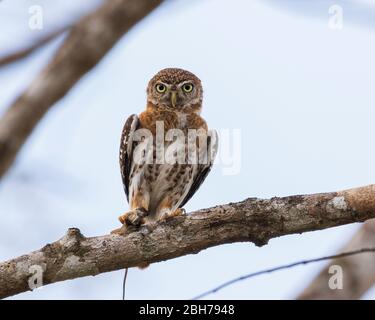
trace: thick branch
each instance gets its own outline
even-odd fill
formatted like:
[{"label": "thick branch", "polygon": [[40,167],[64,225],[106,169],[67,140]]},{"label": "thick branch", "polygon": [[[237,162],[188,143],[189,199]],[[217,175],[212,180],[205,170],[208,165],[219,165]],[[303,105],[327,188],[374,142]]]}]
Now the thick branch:
[{"label": "thick branch", "polygon": [[[370,254],[358,255],[348,257],[341,259],[335,259],[331,261],[298,297],[300,299],[339,300],[337,299],[349,300],[358,299],[374,285],[375,281],[375,255]],[[362,248],[371,247],[375,246],[375,220],[371,220],[366,222],[345,246],[342,250],[343,252],[355,250]],[[333,275],[329,273],[329,267],[333,265],[338,265],[342,267],[343,271],[343,288],[339,290],[333,290],[328,287],[329,279]]]},{"label": "thick branch", "polygon": [[6,172],[13,162],[19,150],[38,122],[54,103],[63,97],[75,84],[81,77],[94,67],[122,36],[127,31],[162,2],[162,0],[111,0],[105,2],[99,9],[84,18],[72,28],[66,39],[52,60],[47,66],[25,91],[11,106],[0,121],[0,177]]},{"label": "thick branch", "polygon": [[152,226],[144,226],[139,230],[130,231],[124,236],[114,235],[86,238],[81,235],[78,229],[70,229],[65,237],[34,252],[0,264],[0,297],[2,298],[29,290],[28,280],[32,273],[30,267],[34,265],[42,266],[45,270],[43,280],[45,284],[121,269],[125,267],[133,267],[170,259],[189,254],[196,253],[207,248],[227,243],[250,241],[258,245],[265,245],[269,239],[280,236],[327,228],[354,222],[363,221],[375,217],[375,184],[365,187],[339,192],[310,195],[303,195],[265,200],[251,198],[241,202],[223,205],[199,211],[187,216],[176,217]]}]

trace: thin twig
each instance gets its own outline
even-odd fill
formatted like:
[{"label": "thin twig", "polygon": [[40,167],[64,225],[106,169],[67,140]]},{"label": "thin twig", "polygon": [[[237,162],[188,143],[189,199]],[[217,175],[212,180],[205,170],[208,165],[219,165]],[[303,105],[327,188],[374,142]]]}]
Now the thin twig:
[{"label": "thin twig", "polygon": [[21,50],[8,54],[9,55],[0,56],[0,67],[13,63],[24,58],[28,56],[38,49],[42,47],[60,35],[67,31],[71,28],[70,24],[69,26],[65,26],[56,30],[55,30],[43,37],[37,40],[29,46],[21,49]]},{"label": "thin twig", "polygon": [[125,300],[125,295],[126,283],[128,272],[128,268],[125,268],[125,272],[123,281],[122,300]]},{"label": "thin twig", "polygon": [[211,290],[205,292],[193,298],[192,300],[197,300],[219,291],[235,283],[251,278],[265,274],[273,273],[274,272],[295,267],[300,265],[304,265],[332,259],[336,259],[354,255],[371,252],[375,252],[375,248],[365,248],[357,250],[334,255],[317,258],[314,259],[304,260],[293,263],[272,268],[248,274],[235,278],[220,285]]}]

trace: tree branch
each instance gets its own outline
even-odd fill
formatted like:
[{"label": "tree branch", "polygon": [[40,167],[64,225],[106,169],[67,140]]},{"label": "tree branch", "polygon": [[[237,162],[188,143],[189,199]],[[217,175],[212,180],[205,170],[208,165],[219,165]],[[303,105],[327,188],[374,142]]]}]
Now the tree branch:
[{"label": "tree branch", "polygon": [[122,36],[126,32],[161,3],[163,0],[111,0],[105,2],[101,7],[81,20],[73,27],[62,45],[57,51],[53,59],[25,91],[10,107],[0,121],[0,179],[13,162],[18,152],[34,128],[47,111],[73,87],[77,81],[97,64]]},{"label": "tree branch", "polygon": [[29,290],[28,280],[32,273],[30,267],[36,265],[44,267],[43,284],[48,284],[71,279],[157,262],[195,253],[207,248],[227,243],[250,241],[259,246],[266,244],[269,239],[285,235],[317,230],[365,220],[375,217],[375,184],[365,187],[345,191],[310,195],[300,195],[266,200],[251,198],[241,202],[218,206],[198,211],[188,216],[175,217],[152,225],[142,227],[138,230],[129,230],[124,236],[110,235],[86,238],[76,229],[70,229],[63,238],[34,252],[0,264],[0,299]]},{"label": "tree branch", "polygon": [[28,56],[54,39],[65,32],[69,30],[71,26],[64,26],[64,27],[54,30],[48,34],[36,40],[31,44],[17,51],[1,56],[0,57],[0,67],[13,63],[24,58]]},{"label": "tree branch", "polygon": [[[349,300],[358,299],[374,285],[375,281],[375,255],[360,255],[343,258],[345,259],[333,259],[306,288],[298,297],[298,299],[340,300]],[[369,220],[361,228],[351,239],[342,250],[344,252],[375,245],[375,220]],[[329,273],[329,267],[333,265],[340,265],[343,269],[343,290],[331,290],[328,286],[329,278],[333,275]]]}]

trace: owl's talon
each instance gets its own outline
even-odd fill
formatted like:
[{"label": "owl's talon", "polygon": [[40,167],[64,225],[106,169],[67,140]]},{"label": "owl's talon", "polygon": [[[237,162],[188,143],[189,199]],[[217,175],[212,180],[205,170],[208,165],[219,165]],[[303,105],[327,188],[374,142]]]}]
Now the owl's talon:
[{"label": "owl's talon", "polygon": [[177,209],[168,216],[170,217],[181,216],[186,214],[186,210],[183,208],[179,208]]},{"label": "owl's talon", "polygon": [[144,223],[144,219],[148,214],[148,212],[143,208],[137,208],[133,210],[126,213],[119,217],[119,221],[124,225],[129,226],[137,226],[137,227]]},{"label": "owl's talon", "polygon": [[177,212],[178,210],[178,214],[175,215],[186,215],[186,209],[182,208],[180,208],[175,211]]}]

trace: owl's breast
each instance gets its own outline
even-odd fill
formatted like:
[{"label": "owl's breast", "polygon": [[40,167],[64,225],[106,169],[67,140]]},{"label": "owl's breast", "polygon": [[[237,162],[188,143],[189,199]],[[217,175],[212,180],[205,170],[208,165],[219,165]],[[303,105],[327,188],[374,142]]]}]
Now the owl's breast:
[{"label": "owl's breast", "polygon": [[170,203],[171,209],[174,210],[178,208],[191,188],[196,169],[194,165],[188,164],[151,164],[147,165],[134,167],[134,173],[131,182],[131,189],[134,190],[134,194],[139,192],[145,195],[149,198],[149,210],[151,214],[156,211],[160,204],[167,198]]}]

